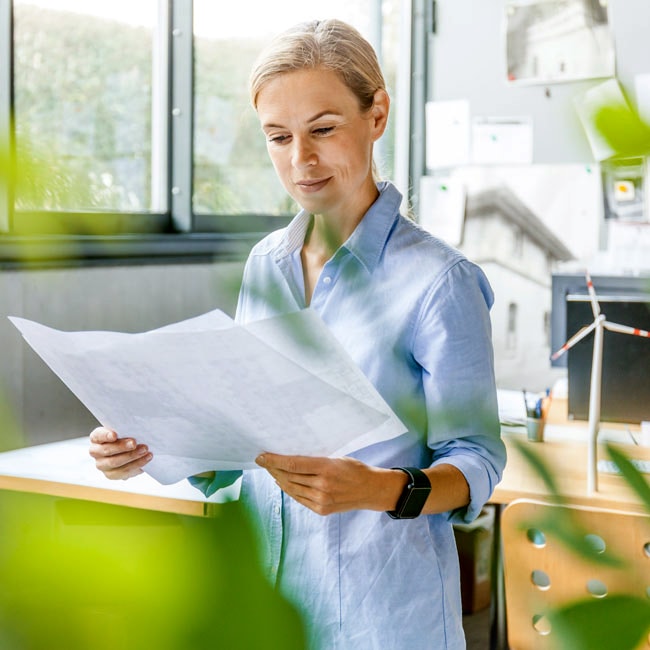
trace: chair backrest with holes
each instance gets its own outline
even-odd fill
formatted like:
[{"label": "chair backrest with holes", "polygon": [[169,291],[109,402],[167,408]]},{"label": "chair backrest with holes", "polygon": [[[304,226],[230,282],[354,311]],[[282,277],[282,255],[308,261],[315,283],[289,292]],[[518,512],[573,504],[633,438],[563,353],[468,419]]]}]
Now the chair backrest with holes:
[{"label": "chair backrest with holes", "polygon": [[[601,598],[611,594],[627,594],[650,599],[650,517],[642,514],[578,506],[556,505],[523,499],[510,503],[502,514],[501,522],[509,650],[544,650],[558,647],[545,612],[554,607],[590,597]],[[593,549],[625,559],[626,563],[623,567],[604,566],[582,558],[567,548],[545,523],[568,513],[580,527]],[[650,641],[646,638],[639,648],[650,650]]]}]

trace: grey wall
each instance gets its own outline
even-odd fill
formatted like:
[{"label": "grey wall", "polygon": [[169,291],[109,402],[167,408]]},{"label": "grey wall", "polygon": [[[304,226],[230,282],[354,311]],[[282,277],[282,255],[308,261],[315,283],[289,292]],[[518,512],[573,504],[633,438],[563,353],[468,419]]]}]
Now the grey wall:
[{"label": "grey wall", "polygon": [[132,332],[150,329],[197,315],[218,307],[233,316],[244,263],[202,264],[100,267],[53,270],[0,270],[0,449],[76,437],[88,434],[96,425],[94,418],[26,344],[18,332],[7,319],[8,315],[21,316],[60,329],[100,329]]},{"label": "grey wall", "polygon": [[[562,163],[591,162],[593,158],[586,138],[573,106],[573,98],[599,82],[595,80],[559,83],[550,85],[513,86],[506,84],[504,0],[437,0],[437,33],[430,38],[429,100],[469,99],[472,116],[532,116],[534,128],[534,163]],[[614,34],[617,66],[617,76],[630,100],[635,103],[634,74],[650,72],[650,2],[646,0],[609,0],[610,24]],[[548,87],[550,98],[544,93]]]}]

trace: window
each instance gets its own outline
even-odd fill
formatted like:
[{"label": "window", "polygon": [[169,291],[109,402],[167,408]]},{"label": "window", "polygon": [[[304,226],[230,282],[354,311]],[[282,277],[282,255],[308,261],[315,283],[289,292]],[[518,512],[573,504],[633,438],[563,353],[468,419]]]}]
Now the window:
[{"label": "window", "polygon": [[[268,213],[280,215],[294,213],[296,209],[279,183],[266,154],[266,147],[254,112],[249,103],[247,81],[250,69],[257,54],[272,36],[287,26],[287,14],[296,22],[324,17],[322,5],[301,0],[286,0],[281,4],[285,11],[278,11],[278,3],[257,3],[253,12],[249,3],[230,4],[227,12],[212,0],[194,0],[195,72],[196,76],[194,102],[194,175],[193,204],[195,212],[213,214]],[[328,0],[326,13],[351,23],[370,40],[378,41],[373,31],[378,3],[374,0]],[[384,21],[392,25],[388,35],[395,35],[394,23],[397,15],[397,2],[383,3]]]},{"label": "window", "polygon": [[516,258],[523,258],[524,232],[518,228],[513,231],[512,255]]},{"label": "window", "polygon": [[[102,235],[106,239],[118,236],[182,235],[189,238],[208,233],[254,237],[285,222],[297,210],[277,180],[266,153],[264,139],[248,99],[247,76],[255,56],[274,34],[297,21],[335,16],[353,24],[377,47],[394,107],[399,35],[405,5],[397,0],[331,0],[322,5],[294,0],[250,0],[244,3],[222,3],[209,0],[0,0],[0,36],[13,34],[13,41],[0,39],[0,142],[13,142],[12,157],[18,174],[10,192],[0,178],[0,258],[12,237]],[[381,176],[391,178],[394,172],[395,109],[387,132],[377,146],[377,163]]]},{"label": "window", "polygon": [[[156,0],[89,2],[65,0],[14,0],[14,82],[16,159],[23,181],[16,184],[15,207],[20,210],[76,211],[81,210],[138,211],[165,210],[166,204],[152,194],[152,177],[160,171],[152,157],[152,115],[154,36],[159,16]],[[43,177],[29,173],[30,165],[42,166]]]},{"label": "window", "polygon": [[543,314],[543,338],[545,347],[550,348],[551,342],[551,313],[546,309]]},{"label": "window", "polygon": [[[272,37],[288,25],[286,16],[291,15],[291,23],[327,17],[337,17],[353,25],[373,43],[378,51],[385,54],[382,61],[386,75],[395,70],[398,2],[378,2],[374,0],[328,0],[326,6],[297,0],[270,3],[265,0],[230,4],[227,9],[212,0],[194,0],[195,76],[194,113],[195,117],[194,144],[193,207],[196,213],[221,214],[263,214],[284,215],[293,214],[296,208],[278,181],[269,160],[256,116],[249,102],[247,82],[249,72],[256,56]],[[391,173],[390,155],[380,149],[380,167]],[[377,26],[382,11],[384,28]]]},{"label": "window", "polygon": [[516,303],[509,303],[508,307],[506,341],[506,350],[511,351],[515,351],[517,347],[517,317],[518,307]]}]

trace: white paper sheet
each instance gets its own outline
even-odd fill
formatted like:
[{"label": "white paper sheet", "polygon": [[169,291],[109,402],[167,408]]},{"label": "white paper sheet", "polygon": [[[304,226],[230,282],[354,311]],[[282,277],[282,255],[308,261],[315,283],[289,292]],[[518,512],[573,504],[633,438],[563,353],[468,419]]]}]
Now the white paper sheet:
[{"label": "white paper sheet", "polygon": [[22,318],[9,317],[29,344],[104,426],[115,429],[121,437],[132,437],[148,445],[155,457],[144,469],[162,484],[174,483],[190,475],[210,470],[258,468],[254,460],[261,451],[318,456],[339,456],[404,433],[406,429],[315,313],[310,309],[241,327],[219,310],[157,330],[136,334],[109,332],[62,332]]},{"label": "white paper sheet", "polygon": [[468,100],[453,100],[447,101],[427,102],[425,106],[426,132],[426,165],[427,169],[449,168],[465,164],[469,161],[470,135],[470,108]]},{"label": "white paper sheet", "polygon": [[650,73],[640,74],[634,76],[634,84],[636,99],[636,106],[638,115],[646,124],[650,125]]},{"label": "white paper sheet", "polygon": [[497,390],[499,418],[502,425],[511,426],[525,426],[526,422],[526,411],[523,394],[522,390],[498,389]]},{"label": "white paper sheet", "polygon": [[462,235],[465,217],[466,199],[465,187],[460,179],[447,175],[443,176],[422,176],[420,180],[420,207],[419,222],[422,227],[453,246],[459,246],[462,241]]},{"label": "white paper sheet", "polygon": [[488,164],[531,164],[533,160],[533,130],[532,117],[476,117],[472,123],[472,150],[471,159],[472,163],[477,165]]}]

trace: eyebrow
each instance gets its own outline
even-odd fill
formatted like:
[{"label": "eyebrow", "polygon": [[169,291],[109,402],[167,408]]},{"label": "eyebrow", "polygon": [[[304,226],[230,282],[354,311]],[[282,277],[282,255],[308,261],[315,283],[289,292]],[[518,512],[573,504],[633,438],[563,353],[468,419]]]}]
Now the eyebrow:
[{"label": "eyebrow", "polygon": [[[331,115],[335,117],[340,117],[341,113],[332,109],[328,109],[321,111],[310,118],[307,121],[308,124],[312,123],[327,115]],[[261,127],[264,129],[280,128],[284,128],[281,124],[266,123]]]}]

